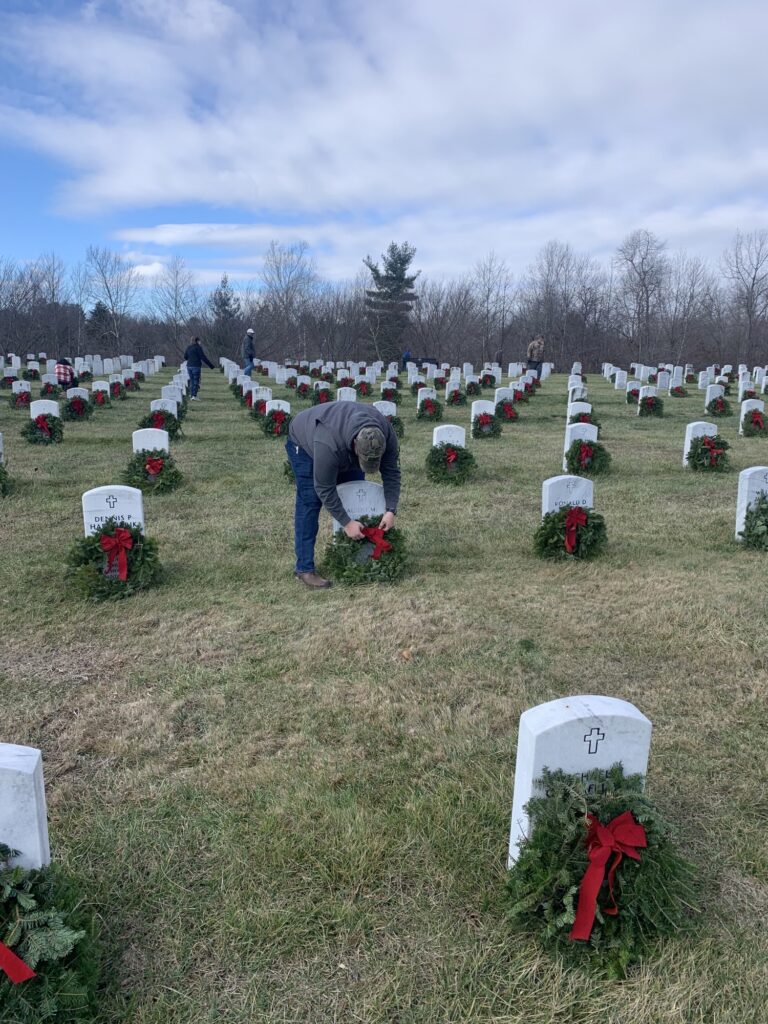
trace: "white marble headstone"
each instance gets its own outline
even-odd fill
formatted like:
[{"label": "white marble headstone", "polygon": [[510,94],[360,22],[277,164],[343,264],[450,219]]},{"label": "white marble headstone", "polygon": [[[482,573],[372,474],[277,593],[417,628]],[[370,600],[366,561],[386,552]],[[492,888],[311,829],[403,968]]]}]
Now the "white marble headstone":
[{"label": "white marble headstone", "polygon": [[150,412],[162,411],[171,414],[175,417],[178,417],[178,404],[175,400],[161,398],[151,401],[150,406]]},{"label": "white marble headstone", "polygon": [[381,400],[383,401],[377,401],[373,403],[373,408],[377,409],[384,416],[388,417],[397,415],[397,407],[395,403]]},{"label": "white marble headstone", "polygon": [[87,389],[79,387],[74,387],[66,390],[66,396],[67,400],[71,400],[78,397],[84,401],[90,401],[90,394]]},{"label": "white marble headstone", "polygon": [[745,469],[739,474],[738,485],[735,536],[737,541],[743,540],[740,535],[744,529],[746,513],[749,505],[753,503],[761,492],[768,495],[768,466],[758,466]]},{"label": "white marble headstone", "polygon": [[147,428],[133,431],[132,438],[133,452],[159,450],[170,451],[169,440],[169,435],[167,431],[161,429],[151,428]]},{"label": "white marble headstone", "polygon": [[566,454],[571,445],[576,441],[597,442],[598,438],[598,427],[593,424],[581,423],[568,424],[566,425],[564,441],[563,468],[564,472],[567,470],[566,459]]},{"label": "white marble headstone", "polygon": [[762,400],[756,399],[749,399],[741,402],[740,412],[739,433],[743,437],[743,426],[745,418],[750,412],[757,411],[764,415],[765,409],[765,404]]},{"label": "white marble headstone", "polygon": [[50,415],[56,417],[60,417],[60,412],[58,403],[51,400],[38,400],[30,403],[30,418],[34,420],[37,417],[41,415]]},{"label": "white marble headstone", "polygon": [[585,478],[566,474],[548,478],[542,482],[542,518],[547,514],[567,506],[577,506],[585,508],[593,508],[594,485],[592,480]]},{"label": "white marble headstone", "polygon": [[440,444],[449,444],[458,447],[466,448],[466,433],[465,428],[455,425],[445,424],[434,428],[432,443],[434,447]]},{"label": "white marble headstone", "polygon": [[695,421],[686,426],[683,455],[683,466],[689,469],[687,458],[693,439],[705,436],[711,436],[713,437],[717,435],[717,425],[704,421]]},{"label": "white marble headstone", "polygon": [[357,393],[355,389],[351,387],[341,387],[337,389],[336,396],[336,401],[348,401],[353,402],[357,401]]},{"label": "white marble headstone", "polygon": [[[383,485],[371,481],[363,480],[339,484],[337,488],[337,492],[347,513],[351,519],[358,519],[362,516],[382,516],[386,510]],[[333,523],[333,533],[338,532],[342,527],[334,518]]]},{"label": "white marble headstone", "polygon": [[291,409],[290,402],[283,400],[267,400],[265,407],[265,416],[268,416],[271,411],[282,411],[290,415]]},{"label": "white marble headstone", "polygon": [[50,855],[47,816],[41,751],[35,748],[7,743],[0,743],[0,841],[21,854],[11,862],[26,869],[37,869],[50,863]]},{"label": "white marble headstone", "polygon": [[85,536],[88,536],[101,530],[105,522],[111,518],[140,529],[144,532],[143,498],[141,490],[121,485],[96,487],[82,494],[82,504]]}]

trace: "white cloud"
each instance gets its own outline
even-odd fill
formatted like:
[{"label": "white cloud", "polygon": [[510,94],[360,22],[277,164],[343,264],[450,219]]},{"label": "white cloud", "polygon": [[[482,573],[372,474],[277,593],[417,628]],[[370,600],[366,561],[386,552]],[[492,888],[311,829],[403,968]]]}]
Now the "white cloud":
[{"label": "white cloud", "polygon": [[[366,251],[378,252],[393,238],[408,238],[440,269],[466,268],[491,248],[527,260],[544,241],[555,236],[598,253],[611,250],[628,230],[650,226],[677,244],[693,240],[706,255],[719,250],[738,225],[746,229],[766,224],[768,153],[762,134],[763,46],[768,17],[763,3],[737,0],[728,7],[726,39],[723,7],[712,0],[585,2],[558,0],[536,7],[517,0],[478,0],[470,5],[395,0],[386,6],[333,2],[275,7],[213,0],[122,0],[107,11],[93,4],[80,19],[30,18],[7,21],[4,45],[13,59],[34,52],[36,73],[57,109],[33,99],[0,107],[0,133],[62,161],[72,175],[57,198],[63,210],[85,216],[128,208],[193,206],[216,223],[120,233],[142,244],[264,247],[271,238],[305,238],[317,248],[321,269],[353,273]],[[257,225],[226,227],[226,208],[250,212]]]}]

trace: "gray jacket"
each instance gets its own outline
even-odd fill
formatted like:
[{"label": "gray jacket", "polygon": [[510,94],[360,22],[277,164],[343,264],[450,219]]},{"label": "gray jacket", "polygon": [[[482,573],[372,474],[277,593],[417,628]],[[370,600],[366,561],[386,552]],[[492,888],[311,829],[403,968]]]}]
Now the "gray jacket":
[{"label": "gray jacket", "polygon": [[241,345],[241,353],[243,362],[247,362],[251,360],[255,357],[255,348],[253,336],[246,334]]},{"label": "gray jacket", "polygon": [[375,426],[382,430],[387,442],[380,466],[387,510],[396,512],[400,493],[400,472],[398,460],[398,443],[395,433],[388,420],[376,409],[352,402],[331,402],[302,411],[295,416],[289,427],[289,439],[313,459],[313,477],[315,491],[329,513],[344,527],[350,521],[336,489],[339,475],[361,468],[352,447],[354,439],[363,427]]}]

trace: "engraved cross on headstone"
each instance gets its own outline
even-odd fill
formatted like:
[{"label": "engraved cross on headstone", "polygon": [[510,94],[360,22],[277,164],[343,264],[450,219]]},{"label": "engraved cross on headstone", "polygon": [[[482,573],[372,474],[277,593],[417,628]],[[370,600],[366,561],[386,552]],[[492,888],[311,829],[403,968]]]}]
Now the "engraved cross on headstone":
[{"label": "engraved cross on headstone", "polygon": [[605,739],[605,734],[601,731],[599,727],[593,727],[588,734],[583,737],[584,742],[589,744],[588,754],[596,754],[600,742]]},{"label": "engraved cross on headstone", "polygon": [[357,492],[358,499],[362,502],[366,497],[366,490],[363,488],[359,488]]},{"label": "engraved cross on headstone", "polygon": [[108,506],[109,504],[110,509],[114,509],[114,508],[118,502],[114,495],[110,495],[105,499]]}]

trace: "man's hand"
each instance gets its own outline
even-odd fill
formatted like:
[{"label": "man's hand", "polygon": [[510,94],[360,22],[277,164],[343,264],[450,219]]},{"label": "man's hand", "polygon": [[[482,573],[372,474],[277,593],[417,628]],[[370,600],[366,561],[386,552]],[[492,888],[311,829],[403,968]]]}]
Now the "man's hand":
[{"label": "man's hand", "polygon": [[383,530],[386,534],[394,525],[395,521],[395,513],[388,511],[383,516],[379,524],[379,528]]},{"label": "man's hand", "polygon": [[352,539],[357,540],[361,540],[365,539],[364,537],[362,524],[356,520],[352,520],[343,527],[345,534]]}]

